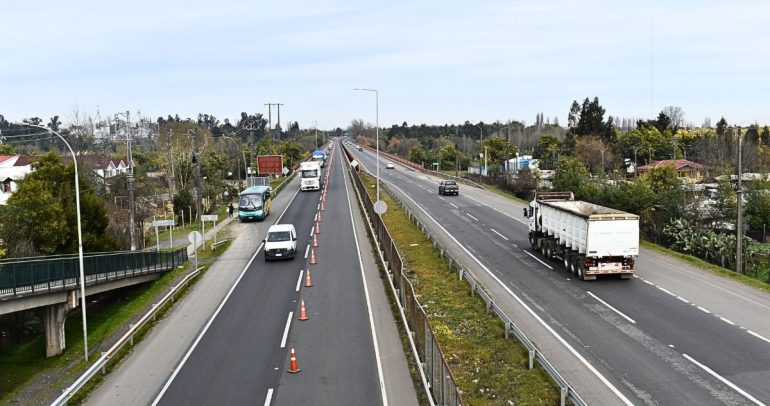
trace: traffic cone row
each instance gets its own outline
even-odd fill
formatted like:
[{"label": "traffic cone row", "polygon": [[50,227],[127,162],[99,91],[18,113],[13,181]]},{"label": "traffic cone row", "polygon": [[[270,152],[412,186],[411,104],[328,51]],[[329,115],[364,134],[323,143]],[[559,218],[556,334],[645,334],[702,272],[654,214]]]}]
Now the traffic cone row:
[{"label": "traffic cone row", "polygon": [[298,319],[298,320],[303,321],[309,320],[308,315],[307,317],[306,307],[304,301],[305,300],[301,298],[300,301],[300,315]]},{"label": "traffic cone row", "polygon": [[305,287],[312,287],[313,285],[311,277],[310,269],[308,267],[306,270],[306,280]]},{"label": "traffic cone row", "polygon": [[320,234],[320,224],[321,223],[317,222],[316,221],[315,234]]},{"label": "traffic cone row", "polygon": [[318,246],[317,234],[314,234],[313,239],[312,247],[318,247],[319,245]]},{"label": "traffic cone row", "polygon": [[317,264],[317,260],[316,260],[314,248],[311,248],[311,255],[310,264],[314,265]]}]

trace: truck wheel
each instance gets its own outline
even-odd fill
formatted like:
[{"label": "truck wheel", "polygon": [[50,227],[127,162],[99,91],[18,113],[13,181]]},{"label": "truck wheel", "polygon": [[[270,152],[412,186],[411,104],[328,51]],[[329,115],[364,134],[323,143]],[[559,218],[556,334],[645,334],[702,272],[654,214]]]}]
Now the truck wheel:
[{"label": "truck wheel", "polygon": [[564,269],[569,272],[569,264],[572,256],[571,252],[567,251],[566,248],[562,250],[562,256]]},{"label": "truck wheel", "polygon": [[577,265],[577,277],[581,280],[585,280],[585,264],[583,260],[579,260],[579,262]]},{"label": "truck wheel", "polygon": [[574,275],[576,275],[577,261],[578,263],[579,257],[578,255],[574,255],[570,258],[569,271],[570,273]]}]

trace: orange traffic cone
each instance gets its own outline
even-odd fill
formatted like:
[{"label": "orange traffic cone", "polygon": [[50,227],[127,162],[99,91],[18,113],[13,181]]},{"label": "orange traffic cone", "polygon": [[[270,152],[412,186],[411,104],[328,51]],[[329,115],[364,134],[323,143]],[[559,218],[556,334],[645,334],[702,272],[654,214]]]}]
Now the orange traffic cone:
[{"label": "orange traffic cone", "polygon": [[317,234],[314,234],[313,239],[312,247],[318,247],[319,245],[318,246]]},{"label": "orange traffic cone", "polygon": [[319,222],[323,221],[322,218],[320,211],[317,214],[317,221]]},{"label": "orange traffic cone", "polygon": [[286,372],[293,373],[297,373],[301,371],[298,367],[297,364],[295,349],[292,346],[291,350],[290,367],[290,369]]},{"label": "orange traffic cone", "polygon": [[308,267],[306,270],[306,280],[305,287],[312,287],[313,285],[311,277],[310,269]]},{"label": "orange traffic cone", "polygon": [[320,234],[320,224],[321,223],[317,222],[316,221],[315,234]]},{"label": "orange traffic cone", "polygon": [[299,319],[297,320],[304,321],[309,320],[309,318],[307,316],[305,304],[303,299],[301,299],[300,314]]},{"label": "orange traffic cone", "polygon": [[317,261],[315,255],[314,250],[315,249],[311,248],[311,255],[310,264],[314,264],[313,265],[317,264]]}]

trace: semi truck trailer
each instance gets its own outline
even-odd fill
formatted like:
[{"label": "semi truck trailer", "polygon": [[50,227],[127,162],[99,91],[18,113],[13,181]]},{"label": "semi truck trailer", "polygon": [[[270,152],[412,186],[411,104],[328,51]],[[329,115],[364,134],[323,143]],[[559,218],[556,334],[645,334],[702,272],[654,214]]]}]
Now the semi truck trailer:
[{"label": "semi truck trailer", "polygon": [[571,272],[581,280],[593,280],[602,275],[619,275],[625,279],[632,278],[634,271],[634,266],[639,250],[639,216],[583,201],[574,200],[572,192],[539,192],[524,211],[524,215],[529,219],[529,241],[533,249],[540,252],[548,259],[559,260],[567,271]]}]

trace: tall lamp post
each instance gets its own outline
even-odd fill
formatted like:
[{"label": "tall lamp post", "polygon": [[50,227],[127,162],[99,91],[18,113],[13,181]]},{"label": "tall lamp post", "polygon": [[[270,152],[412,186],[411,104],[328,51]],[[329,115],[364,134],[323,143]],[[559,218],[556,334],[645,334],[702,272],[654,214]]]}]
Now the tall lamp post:
[{"label": "tall lamp post", "polygon": [[742,211],[742,201],[743,197],[742,178],[742,136],[740,127],[736,127],[738,134],[738,142],[739,146],[738,151],[738,161],[737,170],[738,174],[737,195],[737,220],[736,229],[737,233],[736,248],[736,273],[743,274],[742,250],[743,236]]},{"label": "tall lamp post", "polygon": [[37,125],[13,123],[16,125],[32,127],[44,130],[53,134],[60,138],[67,148],[72,156],[75,172],[75,190],[77,221],[78,247],[79,274],[80,282],[81,309],[84,341],[84,356],[86,361],[88,361],[88,351],[86,307],[85,281],[82,237],[81,214],[80,194],[78,168],[75,154],[69,143],[58,133],[49,128]]},{"label": "tall lamp post", "polygon": [[131,132],[130,111],[126,111],[125,113],[115,113],[116,118],[122,114],[126,119],[127,152],[128,166],[127,174],[129,198],[129,225],[130,245],[131,251],[136,251],[135,232],[135,223],[134,219],[135,215],[134,198],[134,167],[132,158],[131,137]]},{"label": "tall lamp post", "polygon": [[376,110],[376,199],[378,203],[380,200],[380,178],[379,173],[380,169],[379,156],[379,135],[378,112],[378,89],[356,88],[352,90],[375,92]]},{"label": "tall lamp post", "polygon": [[[480,129],[480,146],[482,142],[483,144],[483,128],[478,124],[475,125]],[[486,170],[487,164],[487,158],[486,149],[485,147],[484,160],[484,167]],[[481,178],[481,171],[479,171],[479,174]]]}]

